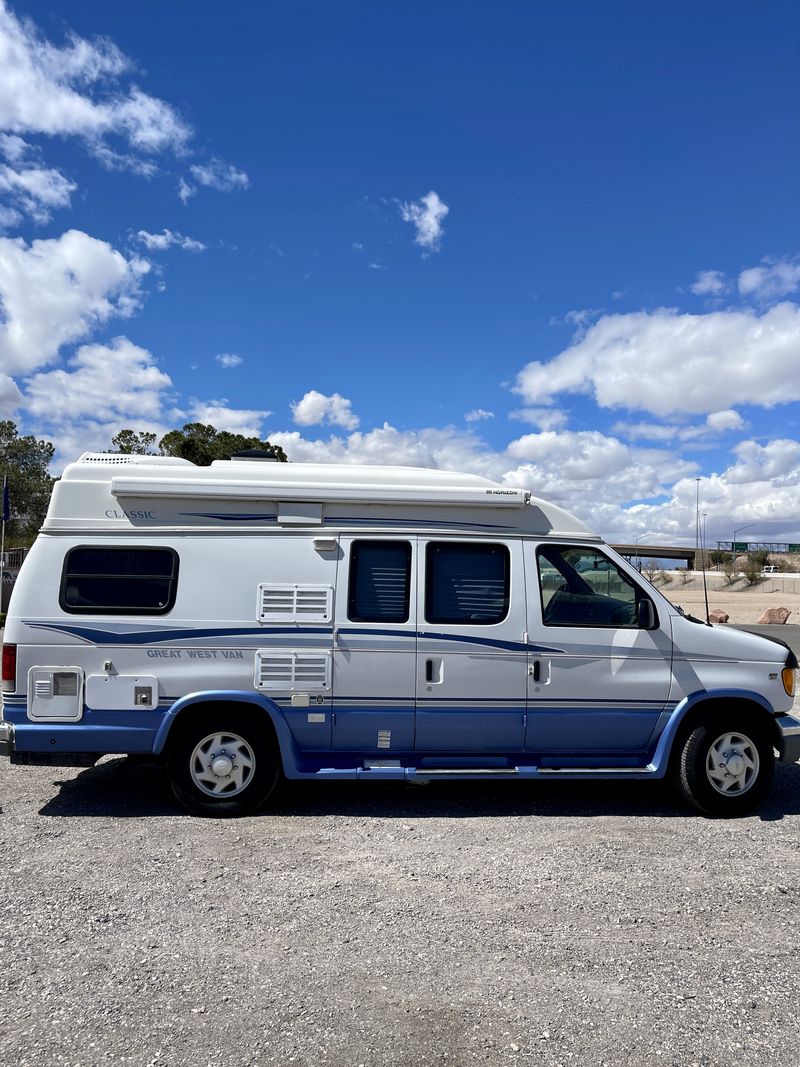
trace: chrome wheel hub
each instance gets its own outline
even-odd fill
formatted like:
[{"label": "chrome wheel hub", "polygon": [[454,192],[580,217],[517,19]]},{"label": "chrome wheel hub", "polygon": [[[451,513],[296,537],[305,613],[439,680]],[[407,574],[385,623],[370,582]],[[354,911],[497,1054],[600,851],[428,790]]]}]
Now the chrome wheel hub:
[{"label": "chrome wheel hub", "polygon": [[190,757],[190,771],[193,782],[202,792],[210,796],[227,798],[237,795],[245,789],[255,771],[255,755],[247,740],[233,733],[219,732],[207,736],[196,745]]},{"label": "chrome wheel hub", "polygon": [[719,736],[709,748],[706,764],[706,771],[709,782],[716,791],[724,795],[739,795],[749,790],[756,780],[759,770],[759,758],[757,748],[751,739],[742,733],[732,732]]}]

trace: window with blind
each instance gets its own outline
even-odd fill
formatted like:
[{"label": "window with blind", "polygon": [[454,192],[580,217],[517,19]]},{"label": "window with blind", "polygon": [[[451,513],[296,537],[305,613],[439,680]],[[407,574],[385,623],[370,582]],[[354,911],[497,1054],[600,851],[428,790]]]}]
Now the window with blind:
[{"label": "window with blind", "polygon": [[507,616],[509,603],[510,565],[509,551],[505,545],[469,543],[428,543],[425,607],[426,622],[483,625],[499,623]]},{"label": "window with blind", "polygon": [[409,542],[373,541],[355,541],[351,548],[348,602],[348,617],[350,621],[400,623],[408,621],[409,613],[411,566],[411,546]]}]

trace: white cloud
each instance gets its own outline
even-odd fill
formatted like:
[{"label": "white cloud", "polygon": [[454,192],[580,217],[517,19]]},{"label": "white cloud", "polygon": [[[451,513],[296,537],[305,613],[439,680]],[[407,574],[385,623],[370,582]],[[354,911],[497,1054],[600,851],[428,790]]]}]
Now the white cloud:
[{"label": "white cloud", "polygon": [[239,355],[228,353],[222,353],[215,356],[216,361],[224,368],[233,368],[243,364],[243,360]]},{"label": "white cloud", "polygon": [[9,162],[0,164],[0,194],[4,194],[8,201],[31,216],[38,222],[48,222],[52,208],[69,207],[72,192],[76,189],[76,185],[65,177],[59,170],[45,167],[39,162],[39,152],[17,135],[0,135],[0,154]]},{"label": "white cloud", "polygon": [[223,398],[206,402],[193,398],[189,405],[189,412],[192,421],[213,425],[217,429],[254,437],[261,437],[263,421],[272,413],[267,410],[259,410],[237,409],[229,407],[227,400]]},{"label": "white cloud", "polygon": [[521,461],[531,461],[540,465],[544,462],[560,471],[563,478],[570,480],[605,478],[628,467],[631,461],[631,449],[615,438],[610,438],[597,431],[563,432],[546,431],[535,434],[526,435],[510,443],[507,449],[508,455],[513,459]]},{"label": "white cloud", "polygon": [[148,262],[135,258],[127,259],[110,245],[77,230],[69,230],[59,238],[33,241],[29,246],[22,238],[0,238],[0,365],[10,373],[31,372],[54,360],[62,346],[86,338],[99,325],[114,317],[126,317],[139,307],[141,278],[149,269]]},{"label": "white cloud", "polygon": [[690,287],[691,291],[696,295],[703,296],[718,296],[727,291],[730,284],[726,276],[723,272],[715,270],[705,270],[697,273],[694,281]]},{"label": "white cloud", "polygon": [[312,462],[360,463],[415,466],[484,473],[492,462],[493,454],[486,452],[479,439],[469,432],[460,433],[452,428],[400,431],[386,423],[367,432],[353,432],[345,437],[333,434],[327,439],[310,440],[302,436],[299,431],[284,431],[270,432],[269,440],[285,449],[290,460]]},{"label": "white cloud", "polygon": [[52,45],[41,36],[31,22],[21,22],[4,2],[0,0],[0,128],[18,134],[72,135],[82,137],[89,143],[101,143],[106,136],[114,134],[124,138],[133,148],[146,152],[157,152],[169,148],[181,150],[191,135],[191,130],[174,108],[133,85],[125,89],[118,80],[130,71],[131,64],[111,41],[100,37],[90,41],[70,33],[67,43],[60,47]]},{"label": "white cloud", "polygon": [[16,209],[0,205],[0,235],[8,230],[16,227],[22,222],[23,218],[22,214]]},{"label": "white cloud", "polygon": [[495,417],[493,412],[481,408],[477,408],[465,414],[464,419],[467,423],[472,423],[480,421],[484,421]]},{"label": "white cloud", "polygon": [[603,309],[597,308],[586,308],[582,309],[574,309],[566,312],[562,319],[554,316],[548,321],[551,326],[569,325],[575,327],[577,331],[582,331],[586,329],[590,323],[603,313]]},{"label": "white cloud", "polygon": [[529,423],[544,431],[559,429],[566,425],[568,418],[566,413],[556,408],[548,407],[536,407],[514,410],[509,415],[510,419]]},{"label": "white cloud", "polygon": [[719,432],[724,432],[741,429],[745,426],[745,422],[740,414],[734,410],[728,410],[720,411],[709,414],[706,420],[707,427],[711,430]]},{"label": "white cloud", "polygon": [[21,405],[23,398],[21,393],[15,381],[4,373],[0,373],[0,418],[10,418]]},{"label": "white cloud", "polygon": [[249,177],[245,172],[238,170],[233,166],[217,158],[212,158],[208,163],[191,166],[190,171],[196,182],[200,185],[224,192],[228,192],[240,189],[247,189],[250,184]]},{"label": "white cloud", "polygon": [[443,221],[449,212],[449,207],[441,200],[436,192],[430,191],[417,202],[401,203],[400,212],[404,221],[413,223],[416,233],[414,242],[424,250],[425,254],[430,254],[439,250],[443,233]]},{"label": "white cloud", "polygon": [[197,193],[197,189],[186,182],[184,178],[180,176],[178,184],[178,195],[184,205],[186,205],[189,199]]},{"label": "white cloud", "polygon": [[91,344],[83,345],[67,363],[68,369],[57,369],[33,375],[26,383],[26,409],[38,420],[56,424],[78,423],[87,418],[94,422],[109,423],[117,419],[143,418],[158,419],[161,413],[161,394],[172,385],[170,378],[156,366],[152,354],[123,337],[118,337],[109,345]]},{"label": "white cloud", "polygon": [[160,233],[150,233],[144,230],[139,230],[136,235],[149,251],[164,251],[174,246],[190,252],[202,252],[207,247],[201,242],[166,228]]},{"label": "white cloud", "polygon": [[368,268],[374,270],[387,270],[388,268],[384,265],[379,262],[368,262]]},{"label": "white cloud", "polygon": [[664,423],[652,423],[644,422],[634,423],[618,422],[614,424],[613,431],[631,440],[641,439],[657,441],[678,440],[684,442],[696,441],[704,438],[715,437],[730,431],[742,429],[747,425],[741,415],[733,409],[710,414],[702,424],[687,425]]},{"label": "white cloud", "polygon": [[353,430],[359,425],[359,418],[351,411],[351,401],[337,393],[327,396],[315,390],[310,390],[299,401],[291,404],[294,422],[298,425],[304,426],[325,424],[339,426],[345,429]]},{"label": "white cloud", "polygon": [[768,407],[800,399],[800,307],[784,302],[759,315],[750,309],[717,311],[702,315],[681,314],[672,308],[604,316],[575,343],[548,362],[530,362],[518,375],[515,389],[529,405],[549,405],[560,393],[592,394],[601,407],[639,409],[661,417],[677,413],[709,413],[744,403]]},{"label": "white cloud", "polygon": [[743,270],[738,277],[738,289],[742,296],[750,297],[765,303],[777,300],[800,289],[800,262],[788,258],[778,259],[766,256],[761,266]]},{"label": "white cloud", "polygon": [[734,447],[733,451],[737,458],[736,463],[724,473],[727,484],[745,484],[768,481],[781,486],[800,484],[800,442],[789,439],[775,439],[763,446],[751,440],[741,442]]}]

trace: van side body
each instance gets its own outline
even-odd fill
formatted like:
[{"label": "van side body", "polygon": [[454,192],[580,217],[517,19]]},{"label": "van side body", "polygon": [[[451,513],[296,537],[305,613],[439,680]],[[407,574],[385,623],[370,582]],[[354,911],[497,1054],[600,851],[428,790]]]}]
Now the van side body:
[{"label": "van side body", "polygon": [[587,778],[662,778],[699,728],[733,714],[705,755],[709,801],[736,808],[766,770],[772,748],[790,762],[800,757],[800,723],[790,716],[795,658],[785,646],[750,634],[690,621],[574,516],[529,494],[474,476],[416,469],[224,461],[202,469],[180,460],[85,454],[57,482],[46,521],[21,570],[10,604],[4,640],[16,652],[12,679],[4,677],[0,751],[15,761],[90,764],[106,753],[165,755],[179,798],[207,814],[239,814],[265,798],[279,773],[295,779]]}]

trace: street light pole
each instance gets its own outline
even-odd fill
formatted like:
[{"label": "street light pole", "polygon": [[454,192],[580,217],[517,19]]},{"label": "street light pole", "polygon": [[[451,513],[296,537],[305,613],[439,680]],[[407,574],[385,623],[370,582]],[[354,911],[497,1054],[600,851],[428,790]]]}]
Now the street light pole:
[{"label": "street light pole", "polygon": [[742,530],[763,524],[757,522],[755,523],[749,523],[734,529],[732,547],[732,567],[735,567],[736,553],[736,537],[737,533],[742,531]]},{"label": "street light pole", "polygon": [[634,540],[635,547],[636,551],[636,565],[637,569],[641,574],[640,557],[639,559],[638,543],[641,538],[648,536],[649,532],[646,532],[642,534],[637,536]]}]

